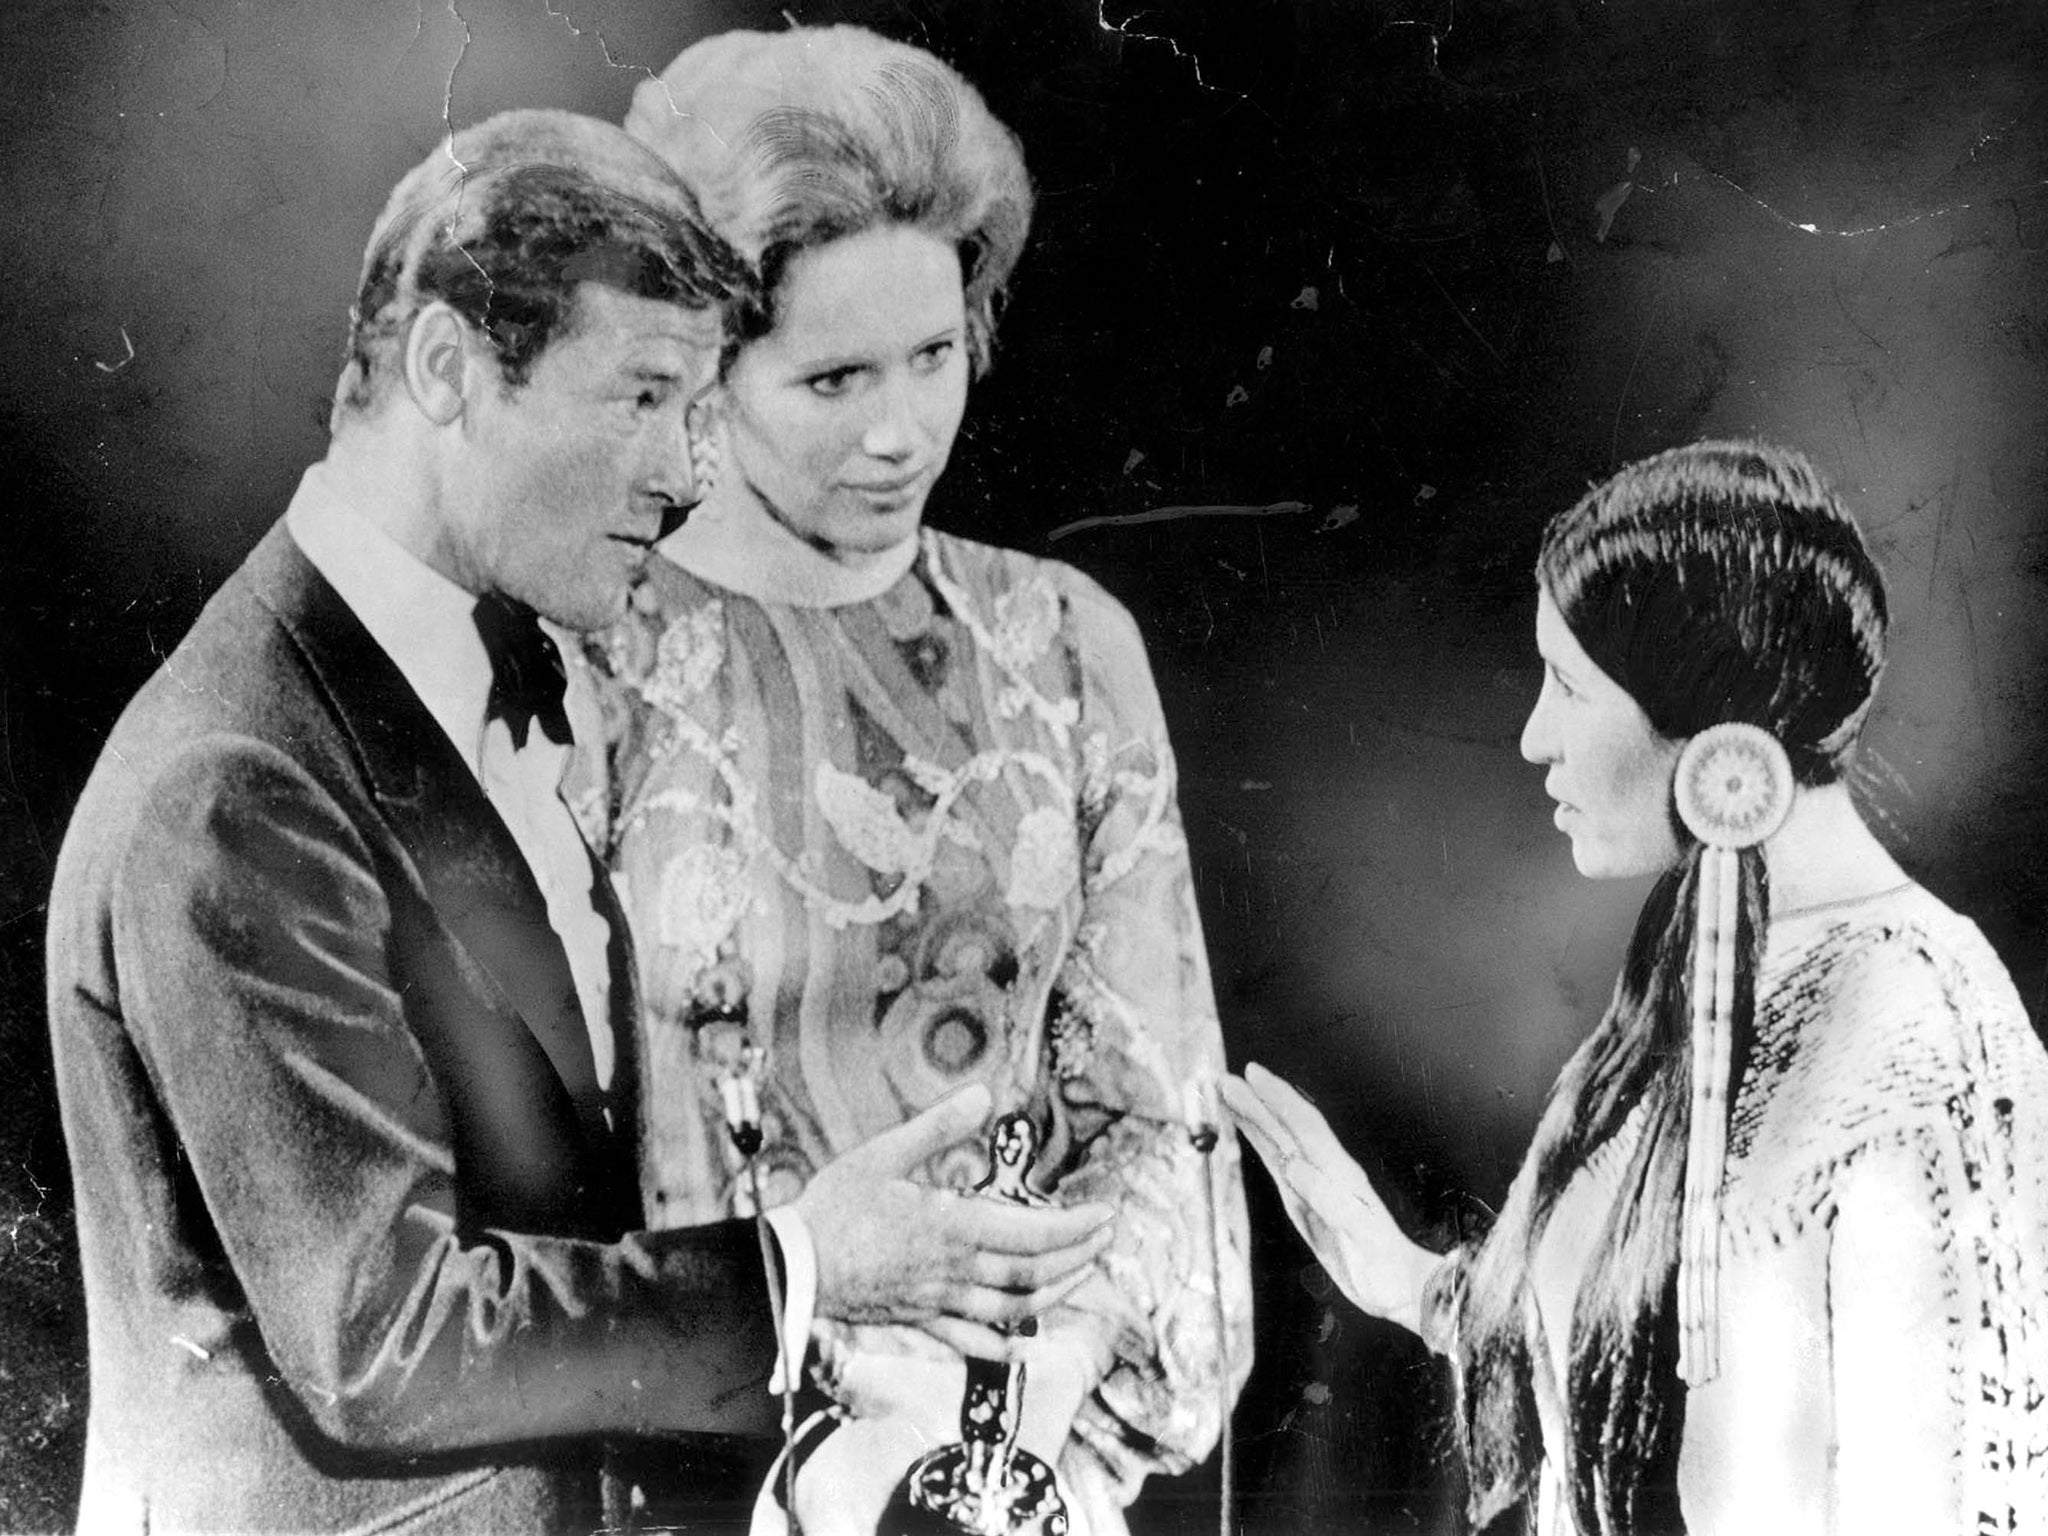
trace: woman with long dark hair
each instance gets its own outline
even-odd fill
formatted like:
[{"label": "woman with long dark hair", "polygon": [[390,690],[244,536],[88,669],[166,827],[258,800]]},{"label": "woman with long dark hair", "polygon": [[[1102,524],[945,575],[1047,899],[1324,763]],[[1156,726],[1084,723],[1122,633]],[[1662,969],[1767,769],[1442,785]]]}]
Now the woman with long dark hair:
[{"label": "woman with long dark hair", "polygon": [[1451,1361],[1473,1522],[1533,1502],[1538,1532],[1989,1532],[2048,1528],[2048,1062],[2002,966],[1974,926],[1908,879],[1865,824],[1844,781],[1885,660],[1886,602],[1880,575],[1851,517],[1803,457],[1759,444],[1705,442],[1631,464],[1551,523],[1539,556],[1537,638],[1546,678],[1522,736],[1522,755],[1541,765],[1580,873],[1599,879],[1656,873],[1605,1017],[1561,1073],[1498,1220],[1484,1240],[1438,1256],[1409,1241],[1307,1100],[1255,1066],[1224,1090],[1297,1225],[1355,1303],[1414,1329]]}]

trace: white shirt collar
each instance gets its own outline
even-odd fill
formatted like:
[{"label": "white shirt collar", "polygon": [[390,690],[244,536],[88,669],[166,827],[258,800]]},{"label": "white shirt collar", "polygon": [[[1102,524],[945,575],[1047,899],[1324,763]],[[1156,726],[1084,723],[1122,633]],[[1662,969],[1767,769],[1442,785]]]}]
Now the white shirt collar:
[{"label": "white shirt collar", "polygon": [[286,513],[286,527],[305,556],[351,608],[453,742],[472,771],[481,774],[485,715],[493,669],[471,615],[477,598],[415,557],[340,495],[323,463],[308,467]]},{"label": "white shirt collar", "polygon": [[749,494],[718,495],[714,492],[681,527],[656,547],[661,555],[704,581],[757,600],[804,608],[836,608],[869,601],[891,588],[914,563],[920,542],[915,536],[876,554],[844,560],[823,554],[774,520]]}]

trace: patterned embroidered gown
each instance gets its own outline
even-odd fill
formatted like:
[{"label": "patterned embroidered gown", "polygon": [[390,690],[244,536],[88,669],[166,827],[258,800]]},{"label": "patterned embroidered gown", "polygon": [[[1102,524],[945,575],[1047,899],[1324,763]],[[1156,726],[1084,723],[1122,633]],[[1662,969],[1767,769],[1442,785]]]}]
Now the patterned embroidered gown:
[{"label": "patterned embroidered gown", "polygon": [[[1189,1143],[1189,1087],[1222,1071],[1222,1050],[1176,799],[1174,765],[1142,644],[1127,613],[1072,568],[925,530],[903,571],[874,596],[846,591],[811,550],[756,522],[736,550],[714,521],[668,546],[687,565],[652,561],[625,624],[583,662],[604,679],[606,760],[572,787],[572,800],[613,870],[637,945],[646,1005],[641,1063],[645,1198],[656,1225],[692,1224],[752,1209],[720,1116],[716,1074],[747,1043],[763,1049],[764,1202],[786,1202],[822,1164],[973,1080],[988,1084],[997,1109],[1028,1107],[1050,1130],[1037,1168],[1063,1202],[1106,1201],[1120,1210],[1106,1275],[1076,1296],[1110,1365],[1083,1393],[1058,1465],[1101,1536],[1148,1471],[1181,1471],[1207,1454],[1219,1431],[1219,1371],[1238,1387],[1251,1364],[1244,1217],[1233,1137],[1215,1153],[1229,1347],[1219,1345],[1202,1158]],[[823,1330],[826,1365],[901,1347],[878,1330]],[[967,1143],[936,1160],[932,1182],[965,1187],[983,1172],[982,1148]]]},{"label": "patterned embroidered gown", "polygon": [[[1720,1376],[1687,1394],[1677,1476],[1688,1533],[1979,1533],[2048,1530],[2048,1060],[2003,967],[1976,927],[1917,886],[1773,920],[1758,985],[1757,1053],[1733,1107],[1723,1207]],[[1564,1191],[1541,1240],[1531,1278],[1551,1357],[1550,1383],[1565,1381],[1571,1306],[1643,1125],[1635,1114]],[[1552,1384],[1537,1383],[1545,1451],[1535,1529],[1544,1536],[1571,1536],[1573,1525],[1557,1460],[1566,1442],[1564,1407]]]}]

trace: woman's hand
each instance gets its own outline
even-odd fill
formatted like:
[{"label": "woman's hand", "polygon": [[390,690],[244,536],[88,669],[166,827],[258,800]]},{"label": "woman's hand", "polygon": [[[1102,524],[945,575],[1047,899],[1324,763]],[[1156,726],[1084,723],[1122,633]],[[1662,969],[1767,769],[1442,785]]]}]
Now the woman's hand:
[{"label": "woman's hand", "polygon": [[1288,1215],[1334,1281],[1359,1309],[1419,1333],[1423,1288],[1442,1258],[1407,1238],[1360,1168],[1346,1153],[1320,1113],[1296,1090],[1257,1064],[1249,1064],[1243,1078],[1224,1076],[1221,1089],[1239,1128],[1273,1176]]}]

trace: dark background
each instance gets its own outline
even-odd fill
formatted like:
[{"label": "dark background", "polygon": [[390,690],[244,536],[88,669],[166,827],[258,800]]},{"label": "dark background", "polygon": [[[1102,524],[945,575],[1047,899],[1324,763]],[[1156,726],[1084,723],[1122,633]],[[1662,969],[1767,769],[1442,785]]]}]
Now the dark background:
[{"label": "dark background", "polygon": [[[1255,1057],[1307,1083],[1417,1228],[1442,1233],[1500,1196],[1551,1075],[1603,1002],[1640,889],[1578,880],[1515,736],[1536,688],[1529,567],[1540,522],[1620,461],[1701,434],[1759,434],[1808,449],[1851,499],[1891,573],[1896,654],[1870,738],[1870,807],[1908,868],[1986,927],[2037,1017],[2046,996],[2043,652],[2048,649],[2048,8],[2018,0],[1168,0],[1134,13],[1130,0],[792,3],[799,20],[858,19],[934,48],[975,78],[1025,142],[1042,200],[999,350],[932,516],[943,527],[1075,561],[1130,603],[1148,634],[1184,771],[1182,793],[1233,1063]],[[49,1084],[39,962],[46,884],[73,799],[112,717],[317,458],[360,246],[387,189],[444,131],[509,105],[566,105],[617,120],[636,81],[706,31],[779,22],[780,7],[748,0],[126,0],[14,4],[0,68],[0,471],[6,532],[0,629],[0,1529],[68,1526],[86,1402],[67,1179]],[[1332,1298],[1253,1174],[1260,1361],[1237,1421],[1246,1524],[1257,1531],[1448,1529],[1439,1376],[1416,1345]],[[1155,1485],[1139,1524],[1150,1531],[1213,1528],[1211,1470]],[[1285,503],[1294,511],[1058,529],[1164,506]]]}]

